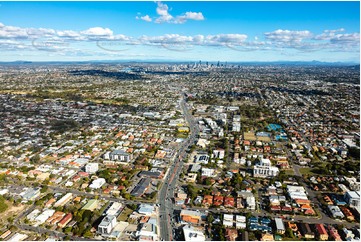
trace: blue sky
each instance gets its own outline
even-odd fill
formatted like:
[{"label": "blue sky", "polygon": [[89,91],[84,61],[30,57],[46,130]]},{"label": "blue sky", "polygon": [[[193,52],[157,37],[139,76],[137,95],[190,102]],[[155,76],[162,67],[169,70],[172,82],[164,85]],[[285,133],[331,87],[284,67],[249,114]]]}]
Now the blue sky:
[{"label": "blue sky", "polygon": [[360,19],[359,2],[203,2],[150,2],[1,2],[0,9],[0,61],[29,60],[35,61],[46,60],[144,60],[183,60],[234,61],[261,61],[294,60],[308,61],[312,60],[327,61],[348,61],[359,62]]}]

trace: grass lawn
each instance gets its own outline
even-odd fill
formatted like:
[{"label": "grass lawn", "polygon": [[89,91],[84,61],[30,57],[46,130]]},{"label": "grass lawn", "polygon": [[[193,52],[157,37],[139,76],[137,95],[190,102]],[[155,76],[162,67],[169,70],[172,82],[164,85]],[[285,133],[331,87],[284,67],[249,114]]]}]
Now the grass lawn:
[{"label": "grass lawn", "polygon": [[294,176],[294,170],[292,169],[288,169],[286,170],[285,171],[286,176],[287,175]]},{"label": "grass lawn", "polygon": [[18,206],[14,206],[11,202],[7,201],[5,201],[5,205],[6,203],[8,206],[7,210],[1,213],[0,222],[1,223],[2,223],[6,222],[8,218],[15,216],[16,216],[26,209],[29,206],[24,204],[19,204]]},{"label": "grass lawn", "polygon": [[314,175],[319,175],[319,174],[312,172],[312,169],[314,168],[300,168],[299,170],[301,174]]},{"label": "grass lawn", "polygon": [[133,210],[127,207],[124,208],[124,209],[118,217],[118,221],[127,221],[127,220],[129,216],[133,211]]},{"label": "grass lawn", "polygon": [[301,239],[294,237],[296,238],[292,238],[284,237],[283,236],[282,241],[301,241]]}]

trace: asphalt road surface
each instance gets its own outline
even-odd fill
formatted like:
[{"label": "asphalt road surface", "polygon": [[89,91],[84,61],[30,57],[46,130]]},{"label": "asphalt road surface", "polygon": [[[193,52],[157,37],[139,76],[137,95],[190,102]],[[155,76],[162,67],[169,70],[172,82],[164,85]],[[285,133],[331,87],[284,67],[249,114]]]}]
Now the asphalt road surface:
[{"label": "asphalt road surface", "polygon": [[179,175],[182,171],[183,163],[183,159],[186,154],[186,150],[195,142],[197,134],[199,133],[198,127],[192,115],[190,114],[184,99],[180,100],[180,106],[182,110],[184,116],[190,128],[190,134],[187,139],[180,144],[179,149],[174,159],[170,165],[169,170],[159,193],[158,194],[158,203],[160,204],[159,215],[161,239],[167,241],[173,240],[173,234],[172,219],[174,211],[174,207],[172,199],[174,198],[174,191],[178,181]]}]

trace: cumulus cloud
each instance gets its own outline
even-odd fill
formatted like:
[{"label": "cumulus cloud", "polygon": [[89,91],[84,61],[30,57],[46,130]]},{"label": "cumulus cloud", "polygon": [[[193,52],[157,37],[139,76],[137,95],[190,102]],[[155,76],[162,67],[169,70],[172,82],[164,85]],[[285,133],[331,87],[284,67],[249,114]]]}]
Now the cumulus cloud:
[{"label": "cumulus cloud", "polygon": [[220,34],[218,35],[208,35],[206,38],[207,41],[206,42],[211,45],[231,45],[240,45],[247,39],[247,35],[243,34]]},{"label": "cumulus cloud", "polygon": [[267,32],[264,34],[266,39],[271,41],[285,43],[295,43],[300,42],[303,40],[312,36],[311,32],[307,30],[299,31],[294,31],[278,29],[278,30],[271,32]]},{"label": "cumulus cloud", "polygon": [[63,31],[58,31],[56,32],[59,37],[72,38],[76,39],[77,38],[81,37],[81,34],[78,32],[70,30],[65,30]]},{"label": "cumulus cloud", "polygon": [[204,20],[204,17],[202,13],[200,12],[196,13],[198,12],[187,12],[183,15],[177,16],[174,21],[176,23],[183,23],[187,21],[188,20],[192,20],[199,21]]},{"label": "cumulus cloud", "polygon": [[[321,33],[316,34],[306,30],[284,30],[280,29],[266,33],[262,36],[255,37],[250,40],[246,33],[223,33],[211,35],[191,35],[167,34],[156,36],[150,36],[144,35],[140,37],[134,37],[116,33],[111,29],[103,27],[92,27],[81,31],[69,30],[57,30],[46,28],[25,28],[14,26],[8,26],[0,23],[0,50],[20,50],[27,49],[32,50],[63,51],[67,50],[71,51],[71,43],[88,42],[100,42],[110,48],[117,46],[123,50],[125,45],[143,45],[163,47],[170,50],[182,51],[190,49],[197,46],[210,47],[227,47],[234,50],[245,51],[259,50],[282,51],[287,48],[302,51],[342,51],[355,52],[359,51],[360,39],[360,33],[347,33],[344,29],[326,30]],[[188,18],[201,19],[203,15],[199,13],[187,13],[183,15]],[[169,17],[168,8],[161,4],[158,12]],[[150,17],[146,14],[143,18]]]},{"label": "cumulus cloud", "polygon": [[198,20],[196,21],[204,20],[204,17],[202,13],[200,12],[196,13],[198,12],[185,12],[187,13],[183,16],[187,19],[192,20]]},{"label": "cumulus cloud", "polygon": [[[205,19],[202,12],[197,12],[187,11],[186,13],[174,17],[169,13],[170,9],[169,9],[168,5],[161,2],[157,2],[157,5],[156,12],[158,16],[154,18],[154,23],[159,23],[157,24],[163,23],[167,23],[180,24],[184,23],[188,20],[191,20],[200,21]],[[136,16],[136,19],[141,20],[147,21],[148,22],[152,22],[153,19],[148,15],[146,15],[142,17]]]},{"label": "cumulus cloud", "polygon": [[160,2],[157,2],[157,6],[156,11],[158,15],[162,16],[169,15],[168,10],[169,9],[167,5]]},{"label": "cumulus cloud", "polygon": [[0,39],[9,39],[13,38],[15,39],[28,38],[28,35],[27,30],[19,27],[12,26],[8,26],[2,25],[0,28]]},{"label": "cumulus cloud", "polygon": [[151,22],[152,20],[152,18],[148,15],[146,15],[139,18],[139,19],[143,20],[147,22]]},{"label": "cumulus cloud", "polygon": [[315,40],[329,40],[334,37],[337,33],[342,32],[343,32],[346,30],[342,28],[334,30],[324,30],[323,33],[314,37]]},{"label": "cumulus cloud", "polygon": [[97,27],[93,27],[81,32],[82,34],[92,36],[111,36],[113,35],[113,31],[108,28]]},{"label": "cumulus cloud", "polygon": [[351,34],[338,34],[334,36],[330,39],[331,43],[350,43],[354,44],[359,43],[360,39],[360,34],[358,33],[353,33]]},{"label": "cumulus cloud", "polygon": [[272,32],[268,32],[264,33],[265,39],[267,40],[267,44],[272,47],[279,48],[292,48],[297,50],[306,51],[317,51],[321,50],[338,51],[358,51],[359,49],[360,33],[343,33],[346,29],[340,28],[341,29],[329,30],[324,30],[322,34],[315,35],[307,30],[298,31],[284,30],[279,29]]}]

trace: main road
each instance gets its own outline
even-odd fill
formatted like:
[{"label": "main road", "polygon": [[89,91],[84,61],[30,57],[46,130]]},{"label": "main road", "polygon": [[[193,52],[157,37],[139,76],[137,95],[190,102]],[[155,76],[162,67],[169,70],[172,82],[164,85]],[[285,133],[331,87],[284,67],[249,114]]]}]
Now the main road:
[{"label": "main road", "polygon": [[190,128],[190,134],[187,139],[180,144],[178,148],[178,152],[176,152],[174,158],[170,164],[169,170],[162,186],[158,194],[157,200],[159,204],[159,219],[160,231],[162,240],[169,241],[173,240],[173,230],[171,221],[174,211],[174,206],[172,200],[174,196],[174,192],[179,176],[182,171],[183,163],[183,157],[185,159],[186,151],[195,141],[199,132],[198,127],[193,117],[189,112],[187,105],[183,97],[181,98],[180,105],[181,109],[184,116]]}]

